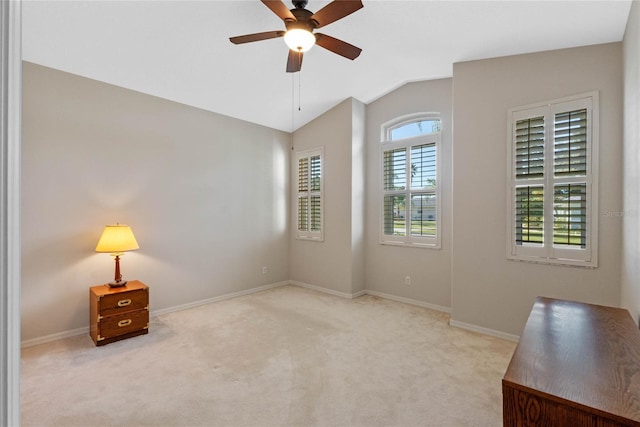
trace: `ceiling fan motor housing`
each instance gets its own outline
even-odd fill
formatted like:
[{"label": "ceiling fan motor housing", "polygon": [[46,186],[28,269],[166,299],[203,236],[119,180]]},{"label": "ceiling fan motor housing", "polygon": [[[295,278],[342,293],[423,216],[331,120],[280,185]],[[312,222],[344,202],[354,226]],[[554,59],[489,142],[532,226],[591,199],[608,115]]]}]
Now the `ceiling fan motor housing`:
[{"label": "ceiling fan motor housing", "polygon": [[296,17],[296,21],[289,20],[285,20],[285,25],[287,30],[294,29],[303,29],[312,32],[312,30],[318,26],[318,22],[313,19],[310,19],[313,14],[313,12],[303,8],[298,8],[294,9],[291,9],[291,13]]}]

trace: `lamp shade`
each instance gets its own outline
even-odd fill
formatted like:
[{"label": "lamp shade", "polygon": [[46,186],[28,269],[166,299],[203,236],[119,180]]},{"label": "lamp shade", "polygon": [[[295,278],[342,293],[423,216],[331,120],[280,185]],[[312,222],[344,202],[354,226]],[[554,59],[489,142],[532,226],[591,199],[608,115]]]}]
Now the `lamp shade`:
[{"label": "lamp shade", "polygon": [[114,225],[106,225],[95,250],[96,252],[117,254],[120,253],[139,249],[139,246],[133,233],[129,226],[122,224],[118,224]]},{"label": "lamp shade", "polygon": [[305,29],[295,28],[287,31],[284,36],[284,40],[288,47],[292,50],[298,52],[305,52],[309,50],[315,43],[316,39],[314,35],[309,31]]}]

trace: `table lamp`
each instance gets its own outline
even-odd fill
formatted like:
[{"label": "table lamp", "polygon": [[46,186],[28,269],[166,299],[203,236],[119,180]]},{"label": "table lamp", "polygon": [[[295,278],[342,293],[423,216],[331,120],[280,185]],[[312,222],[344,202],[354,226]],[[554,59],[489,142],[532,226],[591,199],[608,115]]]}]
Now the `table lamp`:
[{"label": "table lamp", "polygon": [[94,251],[101,253],[109,253],[115,257],[115,281],[109,282],[109,286],[113,288],[126,285],[127,281],[123,280],[120,271],[119,258],[125,252],[139,249],[139,246],[130,227],[126,225],[117,223],[119,224],[105,226],[104,230]]}]

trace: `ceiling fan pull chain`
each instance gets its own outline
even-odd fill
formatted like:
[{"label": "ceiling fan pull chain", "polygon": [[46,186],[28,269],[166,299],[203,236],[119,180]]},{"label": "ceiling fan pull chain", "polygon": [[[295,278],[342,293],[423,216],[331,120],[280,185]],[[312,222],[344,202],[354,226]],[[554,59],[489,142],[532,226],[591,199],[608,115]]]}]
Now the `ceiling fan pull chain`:
[{"label": "ceiling fan pull chain", "polygon": [[301,69],[298,73],[299,87],[298,96],[299,94],[298,105],[298,111],[301,111]]},{"label": "ceiling fan pull chain", "polygon": [[[294,128],[294,115],[295,95],[295,81],[294,79],[295,73],[291,73],[291,84],[292,82],[291,89],[291,96],[292,94],[291,103],[292,108],[291,113],[291,133],[293,136]],[[292,149],[293,151],[293,147],[292,145]]]}]

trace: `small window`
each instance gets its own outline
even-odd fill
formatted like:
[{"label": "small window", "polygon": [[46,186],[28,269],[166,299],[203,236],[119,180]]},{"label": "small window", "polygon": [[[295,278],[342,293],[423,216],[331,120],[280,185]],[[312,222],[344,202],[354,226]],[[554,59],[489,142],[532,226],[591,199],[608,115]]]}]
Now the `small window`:
[{"label": "small window", "polygon": [[438,167],[438,153],[440,141],[440,120],[438,116],[420,114],[408,120],[405,117],[383,126],[383,136],[387,138],[382,141],[381,148],[382,165],[381,170],[382,179],[381,192],[381,243],[407,246],[440,248],[440,237]]},{"label": "small window", "polygon": [[440,119],[425,119],[423,120],[411,121],[407,123],[402,123],[388,129],[388,140],[394,141],[406,138],[429,134],[440,133]]},{"label": "small window", "polygon": [[297,232],[296,237],[300,239],[323,240],[323,153],[322,149],[317,149],[298,153],[296,157],[297,161],[297,190],[298,195],[297,200]]},{"label": "small window", "polygon": [[387,138],[391,141],[396,141],[400,139],[410,138],[421,135],[427,135],[435,133],[440,133],[440,119],[430,119],[415,120],[398,124],[388,129],[388,133]]},{"label": "small window", "polygon": [[508,197],[510,201],[508,212],[509,228],[508,257],[512,259],[548,263],[597,267],[597,184],[598,140],[597,124],[598,120],[597,92],[589,94],[511,110],[509,114],[509,176],[510,184]]}]

